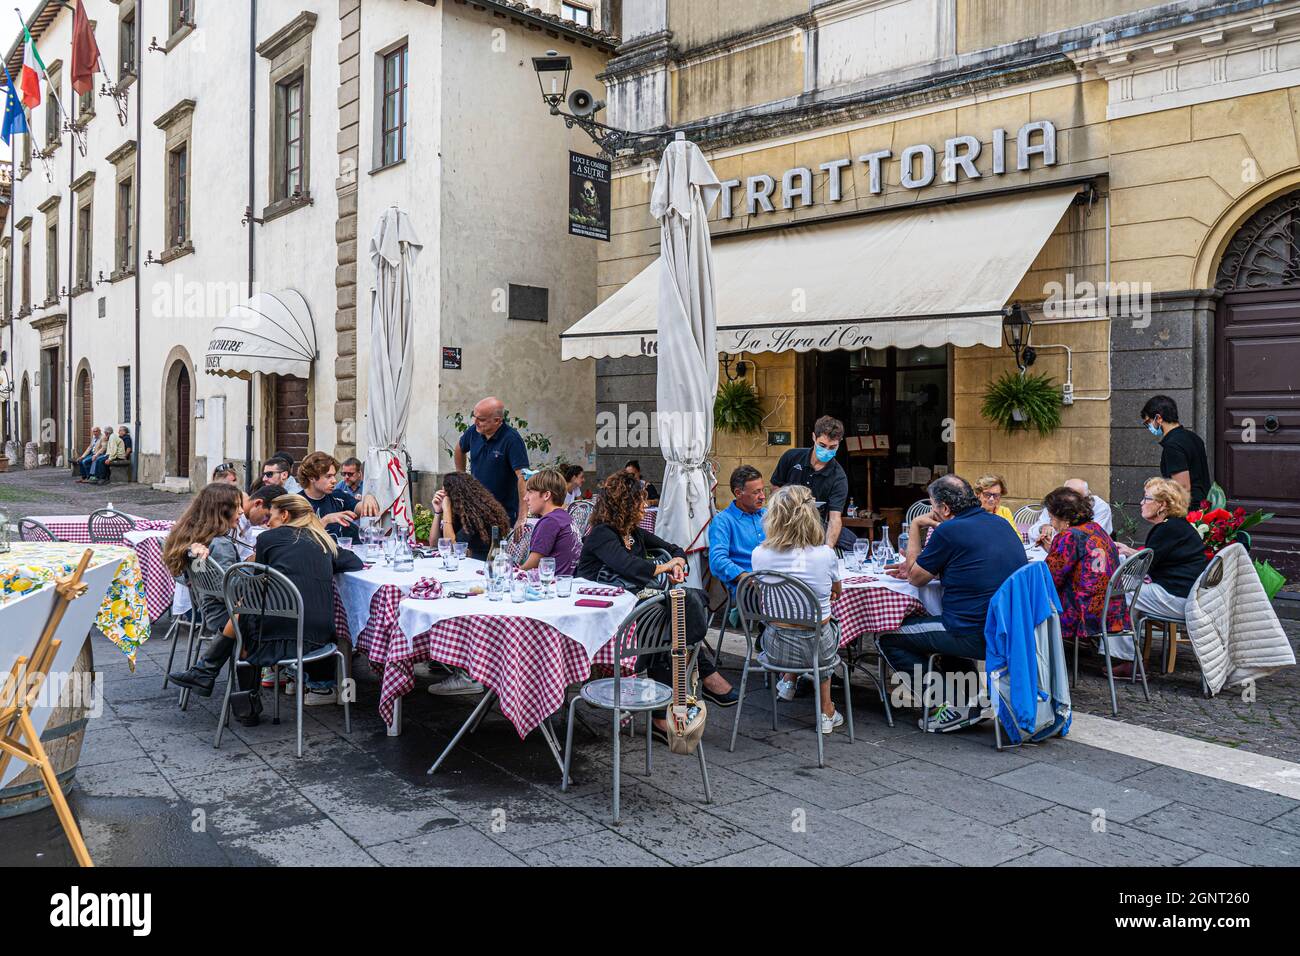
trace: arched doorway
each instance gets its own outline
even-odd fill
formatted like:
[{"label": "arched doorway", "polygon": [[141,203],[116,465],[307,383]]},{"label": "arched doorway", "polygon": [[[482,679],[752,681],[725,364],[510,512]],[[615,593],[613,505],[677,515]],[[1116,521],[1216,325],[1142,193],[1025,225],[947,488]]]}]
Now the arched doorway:
[{"label": "arched doorway", "polygon": [[1300,571],[1300,504],[1288,476],[1300,475],[1300,394],[1295,387],[1300,361],[1300,189],[1270,201],[1240,227],[1225,249],[1216,275],[1215,290],[1222,293],[1216,324],[1215,362],[1218,385],[1216,431],[1216,473],[1230,499],[1251,511],[1260,508],[1276,516],[1252,533],[1254,550],[1291,574]]},{"label": "arched doorway", "polygon": [[181,355],[173,358],[167,366],[163,398],[164,462],[165,476],[184,478],[190,477],[193,465],[193,431],[194,425],[193,378],[188,356]]},{"label": "arched doorway", "polygon": [[74,454],[78,454],[88,446],[94,424],[91,379],[89,369],[84,366],[79,370],[76,381],[74,419],[76,429],[74,441]]}]

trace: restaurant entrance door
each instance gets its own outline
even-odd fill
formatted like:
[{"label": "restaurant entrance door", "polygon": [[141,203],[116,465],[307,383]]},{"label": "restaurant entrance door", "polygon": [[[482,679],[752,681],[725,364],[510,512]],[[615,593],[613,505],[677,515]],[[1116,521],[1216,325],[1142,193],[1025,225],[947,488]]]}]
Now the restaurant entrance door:
[{"label": "restaurant entrance door", "polygon": [[801,431],[794,444],[808,445],[815,420],[828,414],[844,422],[846,434],[838,459],[849,475],[850,495],[861,510],[867,508],[869,468],[875,510],[887,507],[905,508],[925,495],[925,486],[938,468],[944,473],[951,467],[952,431],[949,383],[950,347],[888,349],[803,353],[800,358],[802,406]]}]

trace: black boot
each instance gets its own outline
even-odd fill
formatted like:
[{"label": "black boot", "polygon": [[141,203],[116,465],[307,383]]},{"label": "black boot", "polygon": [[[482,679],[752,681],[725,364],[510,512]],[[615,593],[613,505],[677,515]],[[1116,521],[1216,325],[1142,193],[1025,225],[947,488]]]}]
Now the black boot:
[{"label": "black boot", "polygon": [[234,647],[233,639],[222,636],[213,640],[201,659],[192,667],[182,672],[175,672],[169,675],[170,681],[182,687],[187,688],[205,698],[211,696],[216,678],[227,662]]}]

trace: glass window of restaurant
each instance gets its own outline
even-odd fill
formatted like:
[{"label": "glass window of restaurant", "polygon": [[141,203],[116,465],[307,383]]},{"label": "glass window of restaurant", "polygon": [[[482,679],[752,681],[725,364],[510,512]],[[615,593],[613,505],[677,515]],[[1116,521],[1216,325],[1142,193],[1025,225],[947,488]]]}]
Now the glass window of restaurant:
[{"label": "glass window of restaurant", "polygon": [[848,474],[851,495],[859,509],[866,511],[869,500],[875,510],[907,507],[925,495],[925,486],[934,475],[952,469],[951,346],[802,353],[799,358],[800,432],[795,444],[808,445],[815,420],[825,414],[843,421],[847,435],[837,458]]}]

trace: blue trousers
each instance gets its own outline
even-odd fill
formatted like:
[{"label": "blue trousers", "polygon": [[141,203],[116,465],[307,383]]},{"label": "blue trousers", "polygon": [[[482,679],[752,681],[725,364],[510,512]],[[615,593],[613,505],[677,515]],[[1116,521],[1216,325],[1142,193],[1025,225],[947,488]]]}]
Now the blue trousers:
[{"label": "blue trousers", "polygon": [[81,478],[89,478],[95,458],[93,455],[86,455],[78,460]]},{"label": "blue trousers", "polygon": [[100,455],[95,458],[91,466],[91,477],[106,479],[108,475],[107,455]]}]

